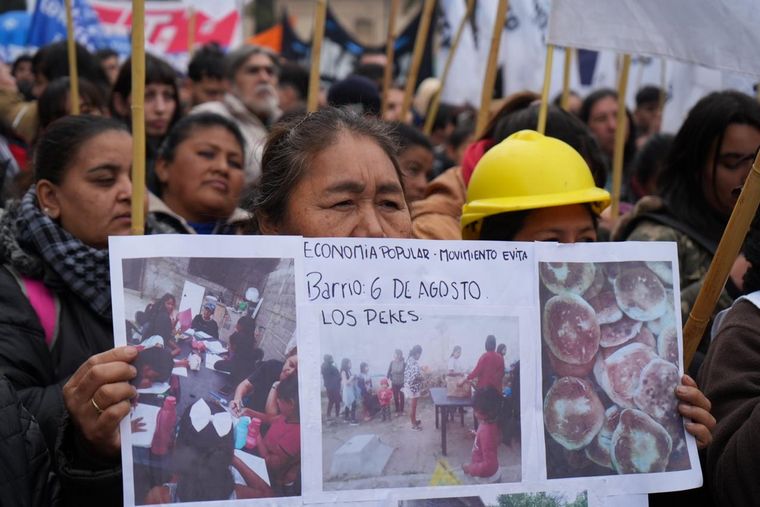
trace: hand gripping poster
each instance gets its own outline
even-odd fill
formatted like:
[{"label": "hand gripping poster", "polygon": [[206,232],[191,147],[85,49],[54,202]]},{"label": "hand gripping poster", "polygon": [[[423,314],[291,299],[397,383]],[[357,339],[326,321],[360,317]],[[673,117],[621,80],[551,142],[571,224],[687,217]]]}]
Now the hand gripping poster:
[{"label": "hand gripping poster", "polygon": [[112,239],[110,248],[116,344],[140,347],[131,415],[121,425],[125,505],[172,504],[217,505],[425,505],[467,500],[467,505],[503,505],[510,498],[556,498],[569,505],[643,505],[647,493],[692,488],[702,484],[695,443],[678,414],[675,390],[683,373],[677,254],[675,244],[652,243],[577,244],[393,240],[389,239],[160,236]]}]

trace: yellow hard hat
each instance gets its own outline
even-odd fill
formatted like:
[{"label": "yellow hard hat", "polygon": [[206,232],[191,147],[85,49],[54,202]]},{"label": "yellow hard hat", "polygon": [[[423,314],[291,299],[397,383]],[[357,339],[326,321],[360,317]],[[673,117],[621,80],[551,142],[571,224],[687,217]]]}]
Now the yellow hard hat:
[{"label": "yellow hard hat", "polygon": [[[466,202],[463,207],[461,226],[464,239],[478,239],[480,226],[485,217],[508,212],[583,203],[589,203],[595,213],[600,213],[610,203],[610,193],[596,186],[588,165],[578,152],[564,142],[530,130],[524,130],[515,133],[485,153],[478,163],[469,182]],[[477,227],[467,227],[478,221]]]}]

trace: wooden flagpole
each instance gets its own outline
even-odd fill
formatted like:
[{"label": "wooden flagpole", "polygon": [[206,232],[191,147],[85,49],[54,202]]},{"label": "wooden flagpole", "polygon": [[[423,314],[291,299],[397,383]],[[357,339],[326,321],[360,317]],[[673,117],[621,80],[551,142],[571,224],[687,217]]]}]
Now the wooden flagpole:
[{"label": "wooden flagpole", "polygon": [[70,85],[70,102],[71,106],[70,110],[72,115],[80,115],[80,110],[79,89],[76,47],[72,8],[72,0],[65,0],[67,34],[67,45]]},{"label": "wooden flagpole", "polygon": [[146,139],[144,113],[145,76],[144,21],[144,0],[132,0],[132,14],[131,97],[132,129],[133,141],[132,180],[132,235],[144,235],[144,206],[146,171]]},{"label": "wooden flagpole", "polygon": [[631,54],[624,54],[618,84],[618,100],[617,123],[613,156],[613,171],[611,213],[611,218],[614,224],[617,220],[621,193],[624,152],[626,137],[628,133],[626,109],[626,97],[629,73],[631,62]]},{"label": "wooden flagpole", "polygon": [[549,102],[549,92],[551,81],[551,76],[553,64],[553,56],[554,46],[551,44],[547,44],[546,58],[545,61],[544,78],[538,120],[537,131],[542,134],[545,134]]},{"label": "wooden flagpole", "polygon": [[563,74],[563,84],[562,93],[560,101],[560,105],[563,110],[568,110],[568,105],[570,93],[570,77],[572,66],[572,62],[574,49],[569,47],[565,47]]},{"label": "wooden flagpole", "polygon": [[498,57],[504,24],[508,8],[508,0],[499,0],[491,38],[491,43],[485,77],[483,84],[481,96],[481,103],[477,118],[476,129],[476,138],[479,138],[483,133],[488,123],[490,111],[490,107],[496,75]]},{"label": "wooden flagpole", "polygon": [[391,0],[388,24],[388,29],[386,41],[386,58],[387,62],[384,69],[381,112],[381,118],[384,117],[387,110],[388,93],[391,86],[394,68],[395,42],[395,26],[400,4],[400,0]]},{"label": "wooden flagpole", "polygon": [[190,6],[188,10],[188,27],[187,25],[188,33],[187,41],[188,47],[188,54],[191,58],[193,53],[195,44],[195,40],[197,21],[197,13],[194,7]]},{"label": "wooden flagpole", "polygon": [[307,102],[307,112],[314,112],[317,110],[320,87],[320,78],[321,52],[324,35],[327,1],[325,0],[317,0],[315,7],[315,11],[313,35],[311,51],[311,64],[308,93]]},{"label": "wooden flagpole", "polygon": [[431,22],[436,2],[436,0],[425,0],[419,26],[417,32],[411,65],[406,80],[405,91],[400,116],[401,119],[405,118],[410,110],[423,53],[426,45]]},{"label": "wooden flagpole", "polygon": [[441,98],[458,45],[467,22],[471,17],[474,10],[475,0],[468,0],[466,12],[459,24],[448,53],[443,73],[441,77],[441,85],[439,91],[435,93],[431,101],[426,117],[423,132],[428,136],[432,133],[432,129],[440,106]]},{"label": "wooden flagpole", "polygon": [[666,60],[663,56],[661,59],[661,78],[659,104],[659,110],[661,115],[663,115],[667,96],[667,85],[666,64]]},{"label": "wooden flagpole", "polygon": [[706,328],[722,290],[728,278],[732,267],[740,251],[749,228],[755,216],[760,200],[760,154],[757,155],[733,210],[695,302],[683,330],[684,370],[688,369]]}]

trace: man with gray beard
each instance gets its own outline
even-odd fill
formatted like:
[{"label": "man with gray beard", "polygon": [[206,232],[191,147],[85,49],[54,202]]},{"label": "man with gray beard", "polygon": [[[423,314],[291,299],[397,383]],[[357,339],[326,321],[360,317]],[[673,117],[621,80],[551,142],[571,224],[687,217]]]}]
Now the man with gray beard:
[{"label": "man with gray beard", "polygon": [[245,180],[247,185],[255,185],[261,173],[261,157],[269,126],[280,116],[281,112],[278,106],[278,96],[276,86],[278,82],[279,66],[276,55],[266,48],[253,45],[245,45],[227,54],[225,58],[226,75],[231,87],[221,101],[203,103],[192,109],[191,114],[202,112],[213,112],[228,118],[235,122],[242,132],[246,142]]}]

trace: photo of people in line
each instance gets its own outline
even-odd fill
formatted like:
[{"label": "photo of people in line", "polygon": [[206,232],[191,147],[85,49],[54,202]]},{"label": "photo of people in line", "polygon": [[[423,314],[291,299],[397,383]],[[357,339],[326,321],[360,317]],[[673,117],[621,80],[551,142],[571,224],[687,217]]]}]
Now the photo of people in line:
[{"label": "photo of people in line", "polygon": [[321,366],[323,479],[325,490],[415,487],[432,485],[494,483],[519,481],[521,476],[520,406],[519,398],[519,330],[517,317],[479,316],[476,320],[447,315],[432,314],[422,317],[418,323],[358,335],[343,327],[324,327],[320,336],[323,361]]},{"label": "photo of people in line", "polygon": [[139,505],[294,496],[301,494],[299,385],[297,373],[296,312],[293,260],[269,258],[143,258],[123,260],[125,321],[128,342],[141,350],[134,364],[138,374],[133,382],[138,392],[131,414],[132,465],[135,503]]}]

